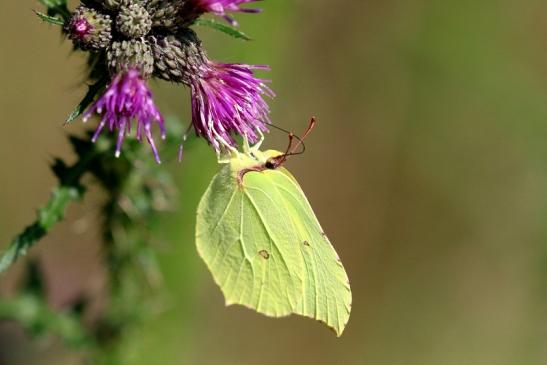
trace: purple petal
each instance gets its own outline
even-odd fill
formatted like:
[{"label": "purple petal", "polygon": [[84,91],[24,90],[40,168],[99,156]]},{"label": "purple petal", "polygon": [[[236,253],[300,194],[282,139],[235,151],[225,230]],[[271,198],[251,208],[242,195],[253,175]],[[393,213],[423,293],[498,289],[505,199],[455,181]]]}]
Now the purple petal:
[{"label": "purple petal", "polygon": [[159,155],[152,137],[151,128],[154,122],[159,126],[162,139],[165,139],[165,132],[164,119],[153,101],[152,94],[141,74],[137,69],[130,69],[117,75],[111,82],[104,94],[88,109],[84,115],[84,123],[94,114],[98,114],[102,117],[101,121],[94,134],[92,141],[95,142],[103,130],[106,125],[111,132],[118,130],[116,146],[116,156],[120,155],[123,142],[127,134],[131,132],[133,122],[137,122],[136,131],[136,138],[141,142],[143,133],[152,149],[156,161],[160,163]]},{"label": "purple petal", "polygon": [[246,136],[252,144],[260,139],[261,133],[268,130],[266,125],[269,121],[269,108],[262,95],[274,96],[273,92],[265,85],[264,81],[254,76],[253,69],[269,69],[265,66],[253,66],[241,64],[223,64],[209,61],[199,78],[194,79],[191,84],[192,96],[192,118],[193,126],[197,134],[207,139],[218,153],[225,148],[236,145],[233,135]]},{"label": "purple petal", "polygon": [[237,22],[226,14],[229,12],[254,13],[261,12],[261,9],[247,8],[242,8],[241,5],[244,4],[259,1],[257,0],[192,0],[195,2],[194,6],[200,11],[204,13],[212,13],[222,17],[228,22],[236,27]]}]

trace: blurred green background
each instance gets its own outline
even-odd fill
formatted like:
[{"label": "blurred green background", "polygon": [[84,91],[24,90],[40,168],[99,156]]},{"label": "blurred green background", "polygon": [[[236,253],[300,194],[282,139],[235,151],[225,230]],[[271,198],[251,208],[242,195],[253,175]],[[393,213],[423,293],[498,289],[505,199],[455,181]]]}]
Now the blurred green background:
[{"label": "blurred green background", "polygon": [[[383,1],[269,0],[260,3],[264,14],[238,16],[243,30],[254,38],[249,44],[203,28],[199,30],[211,57],[218,60],[272,65],[271,86],[279,95],[271,103],[275,124],[297,132],[304,129],[310,116],[317,116],[320,124],[308,140],[306,155],[291,160],[288,166],[301,183],[349,273],[354,294],[353,313],[344,335],[340,339],[316,322],[304,318],[269,319],[239,307],[224,307],[222,295],[195,251],[193,236],[195,207],[216,169],[214,155],[204,141],[189,150],[183,163],[165,165],[176,173],[180,190],[176,211],[167,215],[154,243],[159,253],[169,302],[162,314],[125,338],[124,351],[127,364],[267,365],[272,364],[476,365],[547,364],[547,46],[547,2],[538,0],[447,0]],[[45,201],[55,180],[47,167],[53,156],[72,157],[65,135],[85,129],[81,122],[62,128],[64,117],[83,95],[83,56],[71,53],[69,42],[63,42],[56,28],[40,22],[30,11],[40,7],[33,1],[0,1],[0,109],[2,113],[0,213],[0,247],[4,247],[17,232],[34,217],[34,209]],[[98,258],[100,192],[92,191],[82,204],[70,208],[69,218],[31,253],[45,261],[51,307],[59,308],[83,291],[93,296],[100,292],[105,279]],[[29,344],[23,332],[12,324],[0,326],[0,364],[78,364],[78,355],[62,351],[59,345],[43,339]],[[157,100],[165,115],[178,115],[185,124],[189,119],[187,90],[160,82],[154,85]],[[22,267],[21,263],[0,280],[3,296],[14,294]],[[267,144],[278,149],[285,147],[287,136],[273,130]],[[93,305],[101,309],[101,296]]]}]

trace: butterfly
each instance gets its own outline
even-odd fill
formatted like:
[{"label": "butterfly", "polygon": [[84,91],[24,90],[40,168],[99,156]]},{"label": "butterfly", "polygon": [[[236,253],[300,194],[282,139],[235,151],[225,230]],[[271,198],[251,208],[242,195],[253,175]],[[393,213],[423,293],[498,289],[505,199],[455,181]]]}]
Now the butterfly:
[{"label": "butterfly", "polygon": [[296,154],[296,150],[315,125],[313,118],[307,131],[297,144],[293,146],[294,135],[289,134],[290,142],[285,153],[272,150],[262,152],[257,145],[251,147],[245,142],[244,153],[235,152],[213,179],[202,198],[197,211],[196,236],[197,249],[224,294],[227,305],[239,304],[271,317],[282,317],[294,314],[312,318],[324,323],[340,337],[350,317],[352,296],[348,276],[335,250],[320,225],[302,189],[292,174],[283,166],[289,157]]}]

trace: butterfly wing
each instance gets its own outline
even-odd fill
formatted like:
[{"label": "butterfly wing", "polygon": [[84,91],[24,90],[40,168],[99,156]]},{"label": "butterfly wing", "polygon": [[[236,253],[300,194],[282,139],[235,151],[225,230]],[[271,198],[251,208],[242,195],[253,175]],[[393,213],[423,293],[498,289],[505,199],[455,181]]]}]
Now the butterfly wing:
[{"label": "butterfly wing", "polygon": [[303,192],[292,175],[284,169],[245,173],[242,185],[237,182],[237,174],[241,167],[225,166],[212,182],[201,201],[198,210],[196,235],[198,251],[206,263],[225,296],[227,304],[241,304],[273,317],[285,316],[293,313],[316,319],[327,324],[340,336],[348,320],[351,307],[351,293],[347,275],[334,249],[323,232]]}]

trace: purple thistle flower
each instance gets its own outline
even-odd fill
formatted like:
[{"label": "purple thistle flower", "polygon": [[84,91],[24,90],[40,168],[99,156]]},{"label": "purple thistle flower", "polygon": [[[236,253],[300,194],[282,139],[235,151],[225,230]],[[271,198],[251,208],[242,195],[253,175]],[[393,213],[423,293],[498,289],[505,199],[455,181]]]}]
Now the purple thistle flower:
[{"label": "purple thistle flower", "polygon": [[212,13],[222,17],[231,24],[235,26],[237,23],[234,19],[227,15],[228,12],[230,12],[258,13],[262,9],[256,9],[242,8],[240,4],[244,4],[259,1],[257,0],[192,0],[193,5],[198,13]]},{"label": "purple thistle flower", "polygon": [[103,117],[91,139],[95,142],[106,125],[111,132],[118,130],[118,136],[115,156],[119,157],[125,136],[131,132],[132,122],[136,120],[136,139],[141,142],[144,135],[151,147],[157,162],[161,163],[153,138],[151,128],[154,121],[158,124],[161,132],[161,138],[165,139],[165,133],[164,120],[152,98],[152,94],[138,69],[131,68],[117,74],[111,82],[104,94],[84,113],[84,123],[95,113]]},{"label": "purple thistle flower", "polygon": [[269,121],[269,107],[263,99],[263,94],[274,97],[274,93],[264,84],[263,80],[256,78],[253,74],[254,69],[269,70],[269,66],[257,65],[233,64],[225,64],[208,61],[203,66],[199,77],[192,78],[190,85],[192,93],[192,118],[193,126],[197,134],[207,139],[213,146],[218,154],[223,149],[237,145],[231,134],[246,136],[251,143],[256,143],[267,129],[266,125]]},{"label": "purple thistle flower", "polygon": [[71,15],[69,20],[64,27],[67,35],[74,43],[79,48],[85,50],[98,50],[106,48],[110,42],[112,37],[111,32],[111,28],[112,22],[109,15],[105,15],[101,14],[95,10],[84,6],[79,6]]},{"label": "purple thistle flower", "polygon": [[68,25],[69,32],[70,36],[81,41],[92,32],[93,27],[86,18],[75,18],[70,21]]}]

